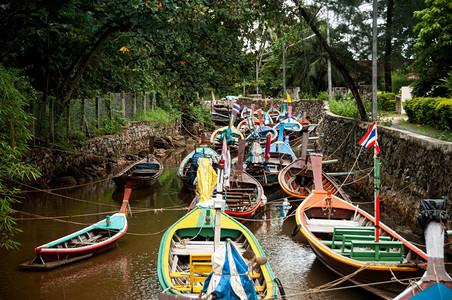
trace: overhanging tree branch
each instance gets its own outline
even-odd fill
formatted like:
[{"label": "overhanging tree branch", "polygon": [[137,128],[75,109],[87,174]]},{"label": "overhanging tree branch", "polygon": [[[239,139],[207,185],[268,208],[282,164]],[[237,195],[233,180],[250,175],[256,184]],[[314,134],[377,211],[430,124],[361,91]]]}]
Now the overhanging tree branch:
[{"label": "overhanging tree branch", "polygon": [[105,30],[101,30],[102,33],[97,40],[90,49],[85,48],[83,54],[76,59],[76,63],[72,65],[70,69],[62,87],[60,96],[61,102],[61,108],[65,107],[70,99],[80,79],[85,71],[101,48],[104,43],[108,38],[112,34],[119,31],[121,27],[107,25],[107,27]]}]

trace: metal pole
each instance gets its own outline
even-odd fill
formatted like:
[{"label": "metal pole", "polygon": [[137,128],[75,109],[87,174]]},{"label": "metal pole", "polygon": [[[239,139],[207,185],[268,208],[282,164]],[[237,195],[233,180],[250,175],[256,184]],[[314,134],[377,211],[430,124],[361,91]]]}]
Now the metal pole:
[{"label": "metal pole", "polygon": [[372,120],[375,121],[377,120],[377,0],[373,0],[373,28],[372,35],[373,37],[372,42],[373,40],[372,47]]},{"label": "metal pole", "polygon": [[257,98],[259,94],[258,79],[259,79],[258,72],[258,62],[256,59],[256,94]]},{"label": "metal pole", "polygon": [[[329,55],[327,60],[328,74],[328,92],[329,100],[333,99],[332,98],[332,82],[331,65],[331,61]],[[327,44],[330,45],[330,38],[329,21],[329,11],[327,11]]]},{"label": "metal pole", "polygon": [[283,41],[283,54],[282,58],[283,62],[283,98],[285,98],[287,93],[286,90],[286,81],[285,64],[285,51],[286,53],[285,41]]}]

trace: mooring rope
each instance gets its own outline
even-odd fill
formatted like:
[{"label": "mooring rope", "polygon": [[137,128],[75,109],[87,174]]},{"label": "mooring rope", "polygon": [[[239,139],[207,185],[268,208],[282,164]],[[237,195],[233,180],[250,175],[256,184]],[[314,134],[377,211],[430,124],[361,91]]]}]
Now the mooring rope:
[{"label": "mooring rope", "polygon": [[[293,298],[298,297],[301,295],[309,294],[314,293],[319,293],[336,291],[349,289],[356,288],[362,288],[368,286],[380,285],[385,284],[392,283],[395,281],[391,280],[386,280],[388,281],[382,281],[369,283],[355,284],[347,286],[346,286],[327,288],[317,289],[319,288],[310,289],[306,290],[297,288],[293,288],[286,286],[282,286],[286,290],[291,290],[298,291],[300,292],[284,296],[287,298]],[[414,278],[409,278],[401,280],[402,282],[405,281],[419,280],[422,277],[412,277]]]},{"label": "mooring rope", "polygon": [[333,156],[345,143],[350,135],[353,131],[353,130],[356,125],[356,124],[357,123],[353,124],[353,126],[350,130],[348,134],[345,139],[343,139],[342,143],[337,147],[335,151],[327,156],[325,159],[326,160]]}]

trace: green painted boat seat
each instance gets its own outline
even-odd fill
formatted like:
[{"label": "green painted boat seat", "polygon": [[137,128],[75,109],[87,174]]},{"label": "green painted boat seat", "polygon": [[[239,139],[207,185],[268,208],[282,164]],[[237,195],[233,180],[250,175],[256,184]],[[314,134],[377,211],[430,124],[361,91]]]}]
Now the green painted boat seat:
[{"label": "green painted boat seat", "polygon": [[[323,243],[328,246],[332,248],[340,247],[341,251],[346,253],[347,249],[351,247],[351,242],[352,240],[361,241],[374,241],[375,237],[372,235],[352,235],[344,234],[346,235],[339,236],[338,235],[337,240],[333,241],[334,240],[328,241],[330,240],[322,240]],[[380,236],[380,240],[387,241],[391,241],[391,237],[387,236]]]},{"label": "green painted boat seat", "polygon": [[369,262],[388,263],[403,263],[403,243],[399,241],[389,241],[381,240],[377,242],[376,241],[352,240],[351,243],[350,253],[352,259]]}]

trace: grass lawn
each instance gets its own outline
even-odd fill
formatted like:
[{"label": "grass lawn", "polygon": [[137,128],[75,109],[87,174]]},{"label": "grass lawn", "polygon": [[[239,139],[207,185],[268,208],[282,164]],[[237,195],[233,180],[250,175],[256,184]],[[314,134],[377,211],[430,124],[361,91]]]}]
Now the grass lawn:
[{"label": "grass lawn", "polygon": [[405,119],[400,119],[397,123],[401,126],[414,130],[419,134],[424,135],[431,136],[444,141],[452,142],[452,131],[448,130],[443,130],[435,128],[430,126],[417,124],[415,123],[408,123],[410,122],[403,120]]}]

